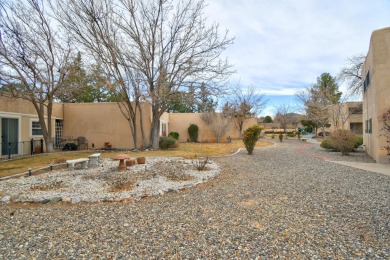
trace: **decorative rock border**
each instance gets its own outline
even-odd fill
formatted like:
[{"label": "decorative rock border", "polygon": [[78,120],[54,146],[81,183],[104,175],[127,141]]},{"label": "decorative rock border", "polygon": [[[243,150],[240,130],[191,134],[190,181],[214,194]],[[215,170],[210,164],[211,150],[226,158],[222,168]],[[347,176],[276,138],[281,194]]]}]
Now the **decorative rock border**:
[{"label": "decorative rock border", "polygon": [[[22,178],[10,179],[0,182],[0,188],[6,196],[0,197],[0,202],[5,203],[26,203],[43,204],[61,202],[65,202],[73,204],[84,202],[133,202],[149,196],[160,196],[164,194],[173,192],[177,193],[182,190],[192,188],[207,181],[220,173],[219,166],[210,160],[208,164],[209,171],[196,171],[192,164],[192,160],[185,160],[181,158],[173,157],[148,157],[146,165],[134,165],[123,173],[117,172],[117,162],[107,159],[103,159],[101,165],[97,167],[86,169],[81,169],[70,172],[65,169],[62,169]],[[102,176],[109,176],[113,179],[120,177],[124,174],[139,174],[149,170],[153,170],[152,175],[145,179],[137,182],[134,188],[121,192],[111,193],[107,192],[107,183],[101,180]],[[182,165],[185,170],[185,174],[193,178],[191,180],[181,181],[172,181],[167,179],[158,173],[160,167],[152,165],[161,162],[169,167],[170,163]],[[38,190],[30,192],[32,186],[51,182],[49,181],[62,182],[69,184],[64,188],[55,188],[48,191]],[[88,180],[82,179],[87,175],[93,176]],[[90,191],[89,195],[85,190]],[[77,193],[78,189],[82,193]],[[99,189],[102,189],[99,195]],[[35,193],[37,196],[31,195]]]}]

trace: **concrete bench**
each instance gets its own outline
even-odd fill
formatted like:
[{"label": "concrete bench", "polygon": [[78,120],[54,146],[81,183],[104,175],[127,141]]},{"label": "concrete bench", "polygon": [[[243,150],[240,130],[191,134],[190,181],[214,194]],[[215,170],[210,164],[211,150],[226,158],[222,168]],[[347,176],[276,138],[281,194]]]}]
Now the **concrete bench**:
[{"label": "concrete bench", "polygon": [[83,170],[84,169],[88,169],[87,164],[89,160],[88,158],[79,158],[81,159],[68,160],[66,161],[68,169],[69,170],[74,170],[74,165],[80,163]]},{"label": "concrete bench", "polygon": [[93,165],[98,165],[98,164],[100,157],[101,154],[100,153],[97,153],[93,154],[89,156],[90,164]]}]

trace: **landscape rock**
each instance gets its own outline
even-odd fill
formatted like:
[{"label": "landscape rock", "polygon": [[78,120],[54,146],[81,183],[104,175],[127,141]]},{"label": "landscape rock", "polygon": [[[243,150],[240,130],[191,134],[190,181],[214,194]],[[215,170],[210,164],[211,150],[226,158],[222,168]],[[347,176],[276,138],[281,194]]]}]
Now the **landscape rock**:
[{"label": "landscape rock", "polygon": [[53,203],[62,201],[62,198],[60,197],[52,197],[54,198],[50,199],[50,203],[51,201]]},{"label": "landscape rock", "polygon": [[0,201],[4,203],[6,203],[10,201],[11,200],[11,196],[5,196],[1,198]]},{"label": "landscape rock", "polygon": [[76,197],[72,197],[71,199],[71,203],[73,204],[81,202],[81,201],[80,197],[74,196]]}]

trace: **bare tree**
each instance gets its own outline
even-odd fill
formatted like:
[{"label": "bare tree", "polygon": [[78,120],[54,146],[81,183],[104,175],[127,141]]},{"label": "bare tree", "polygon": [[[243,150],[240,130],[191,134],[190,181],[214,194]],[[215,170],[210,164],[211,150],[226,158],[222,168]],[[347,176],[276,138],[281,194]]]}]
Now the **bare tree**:
[{"label": "bare tree", "polygon": [[244,122],[248,119],[257,116],[265,107],[268,103],[268,101],[263,94],[258,93],[256,87],[252,85],[246,88],[239,84],[237,84],[233,89],[231,96],[225,104],[222,112],[226,115],[227,114],[233,118],[236,126],[239,131],[240,137],[241,137]]},{"label": "bare tree", "polygon": [[362,104],[359,102],[352,106],[348,106],[347,99],[348,101],[348,96],[343,96],[339,102],[333,105],[330,105],[328,110],[330,121],[333,125],[335,130],[340,129],[345,129],[345,125],[348,120],[351,116],[352,115],[356,113],[362,113]]},{"label": "bare tree", "polygon": [[361,95],[362,93],[362,81],[361,72],[366,56],[362,54],[358,54],[356,55],[348,58],[346,63],[346,67],[342,68],[339,74],[338,73],[338,78],[341,82],[345,82],[348,84],[348,88],[351,94],[355,96]]},{"label": "bare tree", "polygon": [[52,113],[54,98],[56,93],[62,86],[66,80],[70,70],[70,64],[74,58],[74,54],[71,50],[71,44],[67,39],[63,39],[63,35],[59,32],[57,28],[50,19],[50,15],[45,5],[42,1],[34,0],[16,0],[11,2],[0,2],[0,26],[1,30],[0,41],[0,71],[1,81],[5,82],[8,90],[15,97],[21,98],[30,101],[37,112],[43,135],[45,142],[47,152],[53,152],[52,119]]},{"label": "bare tree", "polygon": [[274,122],[276,122],[280,123],[281,129],[282,127],[285,133],[286,133],[288,126],[291,125],[295,128],[296,128],[301,118],[303,117],[294,112],[295,110],[293,105],[283,103],[275,107],[276,115],[274,119]]},{"label": "bare tree", "polygon": [[208,113],[203,113],[201,117],[203,121],[207,124],[215,135],[216,137],[216,142],[218,143],[220,142],[222,137],[229,131],[231,123],[231,118],[226,116],[222,113],[212,112]]},{"label": "bare tree", "polygon": [[143,129],[142,118],[142,108],[140,104],[143,99],[146,95],[143,91],[145,83],[141,71],[134,69],[135,55],[133,57],[131,41],[127,45],[128,38],[121,28],[122,24],[118,24],[119,20],[119,14],[115,15],[117,5],[113,1],[105,0],[92,1],[86,0],[71,0],[67,1],[62,1],[52,2],[52,9],[56,11],[57,20],[63,25],[72,36],[101,66],[106,76],[108,85],[112,92],[116,93],[118,106],[123,115],[129,123],[135,149],[138,148],[138,124],[141,123],[141,132],[143,139],[144,147],[147,147],[147,143]]},{"label": "bare tree", "polygon": [[[221,53],[233,40],[227,36],[227,32],[221,35],[217,24],[208,25],[203,14],[205,4],[204,0],[193,1],[187,0],[176,1],[170,0],[151,1],[129,0],[69,0],[61,1],[57,1],[59,21],[91,52],[95,54],[110,71],[118,84],[139,84],[137,91],[133,91],[133,97],[141,97],[150,102],[152,109],[152,126],[150,136],[150,142],[153,149],[158,149],[160,120],[161,116],[177,96],[178,92],[187,86],[200,87],[204,82],[210,88],[219,86],[213,83],[225,79],[230,73],[230,65],[221,58]],[[111,68],[114,61],[118,64],[115,68]]]}]

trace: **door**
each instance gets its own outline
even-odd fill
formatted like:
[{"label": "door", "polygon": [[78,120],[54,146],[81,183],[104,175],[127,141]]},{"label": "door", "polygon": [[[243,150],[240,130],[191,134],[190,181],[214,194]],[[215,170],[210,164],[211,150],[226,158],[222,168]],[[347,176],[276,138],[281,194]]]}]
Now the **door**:
[{"label": "door", "polygon": [[58,149],[62,148],[62,139],[63,125],[63,121],[61,120],[56,120],[55,123],[55,148]]},{"label": "door", "polygon": [[1,149],[1,154],[4,155],[8,154],[8,147],[11,142],[11,154],[18,154],[18,127],[19,121],[18,119],[6,118],[2,118],[1,121],[1,141],[2,145]]}]

